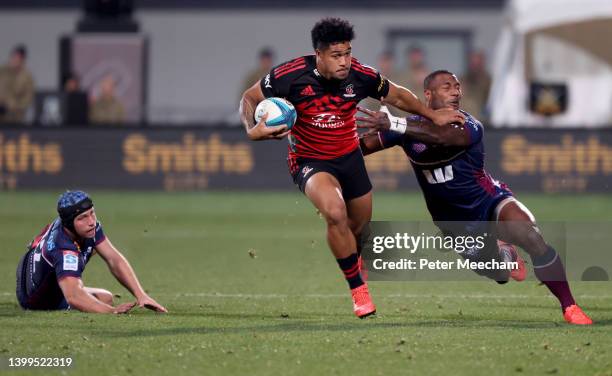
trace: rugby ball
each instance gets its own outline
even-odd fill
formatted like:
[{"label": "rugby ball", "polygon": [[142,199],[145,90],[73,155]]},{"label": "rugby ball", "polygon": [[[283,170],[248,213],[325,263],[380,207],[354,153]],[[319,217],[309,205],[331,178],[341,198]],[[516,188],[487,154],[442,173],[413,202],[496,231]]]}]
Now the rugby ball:
[{"label": "rugby ball", "polygon": [[289,130],[295,124],[297,117],[296,111],[293,105],[288,101],[282,98],[276,97],[271,97],[262,101],[257,105],[254,116],[257,124],[266,112],[268,115],[266,122],[266,126],[277,126],[286,125]]}]

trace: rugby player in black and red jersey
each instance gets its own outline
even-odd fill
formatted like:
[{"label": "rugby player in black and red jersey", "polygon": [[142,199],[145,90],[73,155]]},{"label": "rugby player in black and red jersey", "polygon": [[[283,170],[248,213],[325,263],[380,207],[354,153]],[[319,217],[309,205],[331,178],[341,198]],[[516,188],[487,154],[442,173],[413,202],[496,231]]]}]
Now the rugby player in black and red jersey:
[{"label": "rugby player in black and red jersey", "polygon": [[[412,92],[387,80],[374,69],[361,63],[352,57],[351,42],[354,38],[353,26],[345,20],[337,18],[325,18],[315,24],[311,32],[314,55],[303,56],[277,66],[257,83],[243,93],[240,106],[241,119],[251,140],[280,139],[288,135],[289,143],[288,165],[293,180],[324,217],[327,223],[327,241],[351,289],[354,313],[359,317],[365,317],[375,313],[375,308],[361,274],[357,242],[363,228],[370,221],[372,210],[371,185],[360,148],[355,119],[358,102],[367,97],[378,99],[385,97],[386,102],[405,111],[421,115],[438,125],[464,122],[464,115],[457,111],[448,109],[435,111],[423,105]],[[258,103],[268,97],[284,97],[296,107],[297,121],[289,132],[285,126],[269,127],[265,125],[265,115],[259,123],[254,122],[254,111]]]}]

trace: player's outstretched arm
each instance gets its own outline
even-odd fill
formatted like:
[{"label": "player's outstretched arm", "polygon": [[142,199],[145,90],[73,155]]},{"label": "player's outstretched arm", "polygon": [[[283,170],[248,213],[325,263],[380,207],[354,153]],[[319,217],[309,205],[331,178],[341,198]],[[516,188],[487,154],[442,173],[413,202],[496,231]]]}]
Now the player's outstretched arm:
[{"label": "player's outstretched arm", "polygon": [[126,303],[114,307],[103,302],[97,299],[86,291],[83,285],[81,278],[69,276],[67,276],[60,279],[58,283],[67,302],[71,308],[84,312],[93,313],[127,313],[137,304],[136,302]]},{"label": "player's outstretched arm", "polygon": [[158,312],[167,313],[166,308],[161,305],[145,293],[138,280],[133,269],[127,260],[112,244],[107,237],[106,239],[96,246],[96,250],[105,261],[111,272],[121,284],[129,290],[137,299],[137,304],[141,307],[147,308]]},{"label": "player's outstretched arm", "polygon": [[420,101],[416,95],[406,88],[389,81],[389,91],[387,95],[384,99],[384,102],[407,112],[420,115],[432,120],[435,125],[443,125],[455,123],[463,124],[465,121],[465,117],[460,111],[449,109],[445,109],[436,111],[426,106]]},{"label": "player's outstretched arm", "polygon": [[272,139],[283,139],[289,132],[285,125],[270,127],[266,126],[265,122],[268,115],[264,114],[259,123],[255,123],[254,118],[255,109],[259,103],[265,99],[265,98],[258,82],[244,92],[240,102],[240,107],[239,109],[240,117],[249,138],[254,141]]},{"label": "player's outstretched arm", "polygon": [[[442,126],[438,126],[427,120],[414,120],[403,118],[395,118],[391,119],[387,113],[380,111],[374,111],[359,107],[358,110],[367,116],[357,116],[358,128],[365,128],[369,130],[364,137],[369,140],[374,136],[378,139],[377,132],[391,130],[402,133],[413,139],[430,144],[436,144],[446,146],[468,146],[471,142],[469,133],[465,131],[464,125],[456,124],[451,124]],[[370,141],[373,145],[375,140]]]},{"label": "player's outstretched arm", "polygon": [[359,137],[360,147],[364,156],[386,149],[383,144],[378,133],[374,134],[365,134]]}]

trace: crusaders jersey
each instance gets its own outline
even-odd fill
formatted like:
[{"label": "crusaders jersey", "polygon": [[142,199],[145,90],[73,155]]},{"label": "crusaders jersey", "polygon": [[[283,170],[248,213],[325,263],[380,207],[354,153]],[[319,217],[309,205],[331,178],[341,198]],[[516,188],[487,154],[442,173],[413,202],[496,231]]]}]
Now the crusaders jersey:
[{"label": "crusaders jersey", "polygon": [[328,80],[321,75],[316,68],[316,56],[310,55],[297,58],[273,68],[259,83],[265,97],[283,97],[295,106],[297,113],[297,120],[289,135],[289,161],[300,157],[325,160],[332,159],[348,154],[359,146],[355,117],[357,103],[367,97],[378,99],[388,94],[389,82],[374,69],[361,63],[353,57],[348,77],[343,80]]}]

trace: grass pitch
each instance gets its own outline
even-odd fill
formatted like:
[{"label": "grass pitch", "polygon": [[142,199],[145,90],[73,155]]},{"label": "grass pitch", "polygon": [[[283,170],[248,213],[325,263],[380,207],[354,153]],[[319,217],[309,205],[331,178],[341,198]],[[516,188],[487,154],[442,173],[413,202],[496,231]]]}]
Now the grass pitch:
[{"label": "grass pitch", "polygon": [[[171,312],[165,316],[142,310],[121,316],[84,314],[76,312],[24,312],[18,308],[14,294],[14,270],[26,243],[54,216],[54,205],[59,192],[39,193],[4,193],[0,194],[0,359],[15,356],[72,356],[75,367],[63,370],[16,370],[15,375],[52,373],[102,375],[303,374],[387,374],[519,375],[523,374],[612,375],[612,283],[573,283],[574,295],[597,324],[591,327],[571,327],[563,323],[558,305],[545,288],[531,281],[500,286],[487,281],[454,283],[372,282],[370,288],[379,313],[375,319],[359,320],[353,316],[347,287],[325,242],[324,225],[307,200],[298,193],[211,193],[185,194],[92,192],[97,212],[109,238],[129,258],[146,290]],[[576,196],[520,195],[521,200],[531,208],[540,220],[612,220],[612,200],[607,196]],[[379,194],[375,195],[374,220],[428,220],[421,194]],[[128,301],[131,297],[111,276],[101,259],[94,256],[83,276],[86,285],[106,288],[121,295],[118,301]],[[0,373],[11,373],[5,366]]]}]

